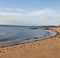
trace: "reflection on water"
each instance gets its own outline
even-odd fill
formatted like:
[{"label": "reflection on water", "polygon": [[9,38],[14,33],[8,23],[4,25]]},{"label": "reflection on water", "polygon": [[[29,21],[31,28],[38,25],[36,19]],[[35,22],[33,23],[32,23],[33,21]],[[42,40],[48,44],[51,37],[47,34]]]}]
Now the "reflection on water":
[{"label": "reflection on water", "polygon": [[27,42],[37,40],[43,39],[49,37],[56,35],[56,32],[52,31],[45,30],[33,29],[26,28],[20,27],[0,27],[0,44],[7,44],[17,42],[21,42],[19,43],[23,42]]}]

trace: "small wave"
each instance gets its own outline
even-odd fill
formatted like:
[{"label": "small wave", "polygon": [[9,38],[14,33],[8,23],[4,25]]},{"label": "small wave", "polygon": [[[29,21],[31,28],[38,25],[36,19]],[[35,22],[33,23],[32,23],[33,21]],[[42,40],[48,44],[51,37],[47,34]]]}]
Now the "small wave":
[{"label": "small wave", "polygon": [[16,27],[11,28],[13,27],[9,27],[5,28],[7,27],[3,27],[1,28],[0,29],[0,44],[5,44],[17,42],[21,43],[22,42],[27,42],[32,41],[39,40],[53,36],[57,34],[57,33],[51,30],[44,30],[34,29],[24,28],[18,27],[14,28]]}]

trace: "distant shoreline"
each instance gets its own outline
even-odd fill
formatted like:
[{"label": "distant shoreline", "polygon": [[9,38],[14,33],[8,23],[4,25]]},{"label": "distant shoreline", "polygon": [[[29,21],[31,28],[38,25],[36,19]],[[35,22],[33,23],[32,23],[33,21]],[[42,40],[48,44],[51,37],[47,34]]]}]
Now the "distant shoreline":
[{"label": "distant shoreline", "polygon": [[[28,27],[28,25],[27,25],[0,25],[0,27],[25,27],[23,26]],[[53,25],[49,25],[47,26],[31,26],[32,27],[57,27]],[[29,26],[29,27],[30,27],[30,26]]]}]

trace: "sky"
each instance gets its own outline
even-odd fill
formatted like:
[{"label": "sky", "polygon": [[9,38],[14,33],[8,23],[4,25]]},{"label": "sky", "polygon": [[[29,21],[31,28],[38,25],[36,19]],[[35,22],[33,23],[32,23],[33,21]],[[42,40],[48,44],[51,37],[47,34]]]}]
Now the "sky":
[{"label": "sky", "polygon": [[48,25],[60,25],[60,0],[0,0],[0,24],[11,25],[28,25],[26,26],[31,25],[37,26]]}]

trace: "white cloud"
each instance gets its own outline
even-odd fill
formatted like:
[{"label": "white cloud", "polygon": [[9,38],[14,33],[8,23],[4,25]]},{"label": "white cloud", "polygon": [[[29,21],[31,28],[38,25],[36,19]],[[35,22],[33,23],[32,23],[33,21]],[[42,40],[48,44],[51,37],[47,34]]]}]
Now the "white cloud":
[{"label": "white cloud", "polygon": [[39,17],[44,16],[45,16],[53,14],[54,10],[50,9],[46,8],[48,9],[38,10],[40,11],[34,11],[30,12],[27,14],[25,15],[30,16],[41,16]]},{"label": "white cloud", "polygon": [[27,11],[22,9],[16,8],[16,11],[23,12],[27,12]]},{"label": "white cloud", "polygon": [[[56,25],[60,24],[60,12],[57,12],[57,10],[51,9],[47,9],[49,8],[46,9],[33,11],[29,11],[29,12],[25,10],[20,10],[20,12],[0,12],[0,24],[11,24],[24,25]],[[23,13],[22,14],[22,12],[23,12]]]},{"label": "white cloud", "polygon": [[5,8],[5,10],[10,11],[14,10],[10,8]]},{"label": "white cloud", "polygon": [[7,11],[18,12],[28,12],[26,10],[18,8],[0,8],[0,10]]},{"label": "white cloud", "polygon": [[7,11],[13,11],[13,9],[11,8],[0,8],[0,10]]}]

